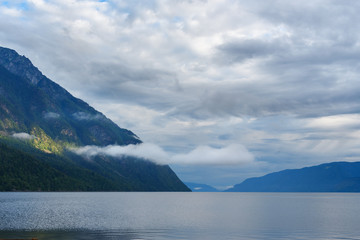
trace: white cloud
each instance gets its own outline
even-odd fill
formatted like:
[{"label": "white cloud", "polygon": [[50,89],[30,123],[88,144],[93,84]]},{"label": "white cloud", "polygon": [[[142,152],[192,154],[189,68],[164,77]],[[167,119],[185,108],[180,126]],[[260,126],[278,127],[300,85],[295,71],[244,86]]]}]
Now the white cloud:
[{"label": "white cloud", "polygon": [[190,152],[186,154],[182,154],[176,155],[171,158],[171,163],[177,164],[192,165],[237,165],[246,164],[250,163],[254,161],[254,157],[243,145],[237,144],[233,144],[223,148],[214,148],[207,146],[200,146]]},{"label": "white cloud", "polygon": [[12,137],[22,140],[31,140],[37,137],[33,136],[35,135],[31,135],[27,133],[23,132],[19,133],[15,133],[11,135]]},{"label": "white cloud", "polygon": [[106,155],[114,157],[130,156],[134,157],[141,158],[152,161],[158,164],[167,164],[169,158],[168,154],[161,149],[161,148],[156,145],[148,143],[141,143],[143,144],[131,145],[122,146],[116,145],[110,145],[105,147],[91,146],[87,146],[78,148],[73,150],[75,153],[89,157],[92,157],[98,155]]},{"label": "white cloud", "polygon": [[3,15],[8,15],[12,17],[20,17],[22,14],[21,10],[19,10],[15,8],[0,7],[0,13],[5,14]]},{"label": "white cloud", "polygon": [[161,165],[166,164],[197,165],[241,165],[250,163],[254,161],[254,156],[243,146],[239,144],[235,144],[222,148],[214,148],[207,146],[201,146],[186,154],[177,154],[173,155],[166,152],[157,145],[149,143],[141,143],[143,144],[121,146],[117,145],[110,145],[105,147],[93,146],[87,146],[78,148],[73,150],[76,154],[92,157],[98,155],[106,155],[116,157],[129,156],[146,159]]},{"label": "white cloud", "polygon": [[337,129],[341,128],[359,126],[360,124],[360,114],[343,114],[339,115],[335,115],[316,118],[314,118],[307,120],[306,128],[307,127],[311,128],[330,129]]}]

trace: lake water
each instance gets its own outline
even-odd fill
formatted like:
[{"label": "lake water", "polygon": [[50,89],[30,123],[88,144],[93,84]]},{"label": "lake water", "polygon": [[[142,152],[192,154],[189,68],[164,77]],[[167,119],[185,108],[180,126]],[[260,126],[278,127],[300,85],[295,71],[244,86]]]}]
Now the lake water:
[{"label": "lake water", "polygon": [[76,239],[204,239],[355,239],[360,239],[360,194],[316,193],[0,193],[0,238],[53,239],[71,240]]}]

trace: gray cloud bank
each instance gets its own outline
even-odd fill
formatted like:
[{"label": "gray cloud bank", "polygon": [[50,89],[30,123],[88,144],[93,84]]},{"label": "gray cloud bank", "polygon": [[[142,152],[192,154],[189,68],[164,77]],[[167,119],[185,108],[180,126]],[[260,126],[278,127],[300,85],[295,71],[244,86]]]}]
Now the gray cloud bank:
[{"label": "gray cloud bank", "polygon": [[[171,115],[204,118],[211,118],[225,115],[246,116],[263,116],[279,114],[295,114],[299,116],[341,114],[359,111],[358,96],[359,84],[355,81],[359,76],[357,69],[360,51],[357,41],[359,37],[356,9],[358,4],[337,3],[332,1],[300,2],[277,1],[270,7],[261,1],[240,1],[228,0],[221,4],[232,8],[225,8],[215,1],[176,1],[170,9],[164,1],[154,1],[150,4],[140,4],[129,1],[102,1],[82,1],[18,1],[1,6],[1,26],[2,44],[16,45],[43,68],[70,89],[74,89],[85,99],[99,98],[137,104],[161,111],[169,111]],[[40,55],[51,53],[52,58],[40,61]],[[18,8],[21,2],[26,3],[26,8]],[[345,83],[344,76],[351,85]],[[322,113],[316,110],[321,107]],[[46,45],[40,43],[46,41]]]}]

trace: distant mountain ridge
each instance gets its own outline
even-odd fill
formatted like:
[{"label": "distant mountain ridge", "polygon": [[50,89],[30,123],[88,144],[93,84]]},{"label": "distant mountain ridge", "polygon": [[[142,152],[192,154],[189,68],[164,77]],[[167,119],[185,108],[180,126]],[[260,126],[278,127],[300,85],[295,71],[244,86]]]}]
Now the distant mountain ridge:
[{"label": "distant mountain ridge", "polygon": [[333,162],[305,168],[299,169],[286,170],[265,175],[266,176],[251,178],[247,179],[241,183],[234,186],[234,187],[225,191],[230,192],[360,192],[360,162]]},{"label": "distant mountain ridge", "polygon": [[[190,191],[168,166],[161,166],[145,160],[131,157],[114,158],[103,155],[88,159],[69,151],[70,148],[92,145],[98,146],[140,144],[141,140],[131,131],[118,127],[115,123],[83,101],[74,97],[67,91],[46,77],[32,64],[30,60],[11,49],[0,47],[0,152],[1,156],[0,160],[1,170],[4,174],[0,176],[0,191],[19,190],[64,191],[68,190],[91,191]],[[31,166],[39,170],[38,174],[48,172],[49,177],[46,181],[41,177],[32,174]],[[74,184],[50,184],[52,180],[59,179],[58,175],[67,183],[71,182]],[[50,182],[47,186],[43,181]],[[20,168],[26,167],[28,171]]]}]

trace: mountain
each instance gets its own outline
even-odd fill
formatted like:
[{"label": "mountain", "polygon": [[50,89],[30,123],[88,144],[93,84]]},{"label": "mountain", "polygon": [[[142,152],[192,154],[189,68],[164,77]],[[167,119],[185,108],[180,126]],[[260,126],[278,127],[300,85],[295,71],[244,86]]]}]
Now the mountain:
[{"label": "mountain", "polygon": [[74,97],[64,89],[43,75],[26,57],[18,55],[14,50],[4,48],[0,48],[0,74],[1,78],[0,93],[0,130],[6,131],[23,132],[27,132],[33,134],[38,131],[44,131],[50,138],[65,142],[73,143],[77,145],[100,145],[102,146],[112,144],[135,144],[141,142],[134,133],[128,130],[120,128],[117,125],[83,101]]},{"label": "mountain", "polygon": [[220,191],[215,188],[209,185],[196,183],[189,182],[185,182],[185,185],[190,188],[192,192],[218,192]]},{"label": "mountain", "polygon": [[87,158],[76,154],[70,149],[88,145],[94,145],[98,146],[140,144],[141,140],[131,131],[118,127],[115,123],[80,99],[74,97],[66,90],[42,74],[25,56],[21,56],[14,50],[0,47],[0,169],[0,191],[17,190],[68,191],[190,191],[168,166],[161,166],[145,160],[128,157],[116,158],[100,155],[93,158]]},{"label": "mountain", "polygon": [[232,188],[227,190],[229,192],[360,192],[360,162],[333,162],[300,169],[286,170],[269,174],[261,177],[251,178],[247,179],[241,183],[236,185]]}]

